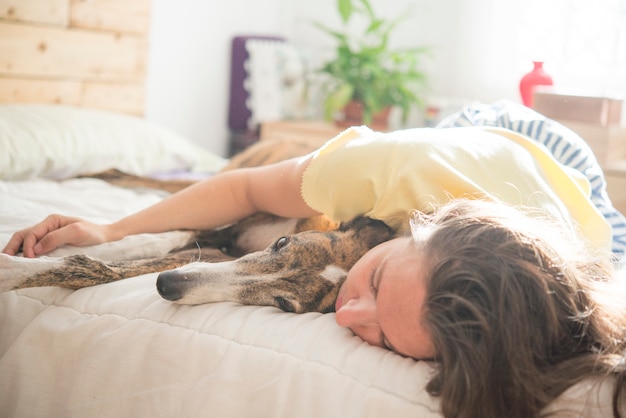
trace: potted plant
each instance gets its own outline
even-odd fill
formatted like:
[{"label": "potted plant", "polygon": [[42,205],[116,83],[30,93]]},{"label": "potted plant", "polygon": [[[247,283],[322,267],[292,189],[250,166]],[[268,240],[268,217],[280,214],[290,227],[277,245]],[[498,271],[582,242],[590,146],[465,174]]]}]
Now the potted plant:
[{"label": "potted plant", "polygon": [[[325,86],[326,94],[324,105],[325,118],[330,121],[342,110],[350,116],[351,108],[362,108],[362,121],[349,120],[337,121],[341,124],[348,125],[362,123],[371,124],[377,114],[388,115],[390,107],[396,106],[402,110],[402,119],[405,123],[411,107],[421,104],[417,92],[425,83],[425,74],[419,69],[420,59],[427,49],[422,47],[392,50],[388,47],[389,36],[394,29],[408,14],[404,14],[392,20],[387,20],[377,16],[368,0],[337,0],[337,7],[343,22],[343,29],[339,31],[331,29],[320,23],[315,23],[316,27],[338,40],[335,58],[323,64],[320,70],[330,76]],[[365,28],[361,34],[350,34],[348,25],[358,19],[364,20]]]}]

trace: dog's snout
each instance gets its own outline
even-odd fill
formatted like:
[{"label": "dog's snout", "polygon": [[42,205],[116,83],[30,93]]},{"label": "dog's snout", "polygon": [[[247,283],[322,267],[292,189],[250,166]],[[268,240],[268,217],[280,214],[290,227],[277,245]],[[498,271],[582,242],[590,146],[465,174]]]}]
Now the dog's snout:
[{"label": "dog's snout", "polygon": [[156,284],[157,290],[160,295],[165,299],[171,301],[176,301],[182,298],[182,293],[180,284],[180,275],[174,270],[168,270],[170,271],[161,272],[158,276]]}]

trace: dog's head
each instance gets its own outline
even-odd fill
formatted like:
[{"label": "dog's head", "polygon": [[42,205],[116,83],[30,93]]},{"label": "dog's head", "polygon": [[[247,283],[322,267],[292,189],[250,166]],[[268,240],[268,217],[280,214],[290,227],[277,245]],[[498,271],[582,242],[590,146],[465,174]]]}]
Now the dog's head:
[{"label": "dog's head", "polygon": [[232,301],[249,305],[274,306],[288,312],[332,312],[338,291],[352,265],[371,248],[393,237],[392,230],[382,222],[360,216],[349,223],[341,225],[338,230],[326,232],[308,231],[281,237],[264,250],[247,255],[233,261],[218,263],[193,263],[177,269],[161,273],[157,280],[157,289],[163,298],[183,304],[197,304],[222,301]]}]

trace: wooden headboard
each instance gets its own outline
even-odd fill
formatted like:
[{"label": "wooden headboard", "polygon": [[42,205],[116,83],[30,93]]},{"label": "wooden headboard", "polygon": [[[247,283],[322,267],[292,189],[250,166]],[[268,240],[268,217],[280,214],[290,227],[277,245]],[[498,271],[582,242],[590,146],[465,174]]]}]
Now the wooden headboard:
[{"label": "wooden headboard", "polygon": [[0,103],[54,103],[112,110],[141,115],[144,110],[149,21],[151,0],[0,0]]}]

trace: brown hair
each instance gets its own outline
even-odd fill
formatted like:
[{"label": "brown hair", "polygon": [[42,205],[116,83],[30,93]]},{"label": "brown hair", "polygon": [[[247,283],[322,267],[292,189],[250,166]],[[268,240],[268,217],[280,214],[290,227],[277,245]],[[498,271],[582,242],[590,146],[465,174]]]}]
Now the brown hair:
[{"label": "brown hair", "polygon": [[427,385],[428,393],[440,397],[444,417],[539,417],[546,406],[570,387],[588,377],[616,376],[612,413],[619,418],[626,390],[626,311],[624,298],[612,304],[600,298],[599,286],[607,286],[612,271],[609,258],[581,248],[564,248],[580,240],[548,234],[553,228],[501,204],[463,200],[458,200],[443,207],[430,216],[418,216],[412,221],[413,235],[422,248],[429,271],[423,321],[430,332],[437,356],[436,372]]}]

